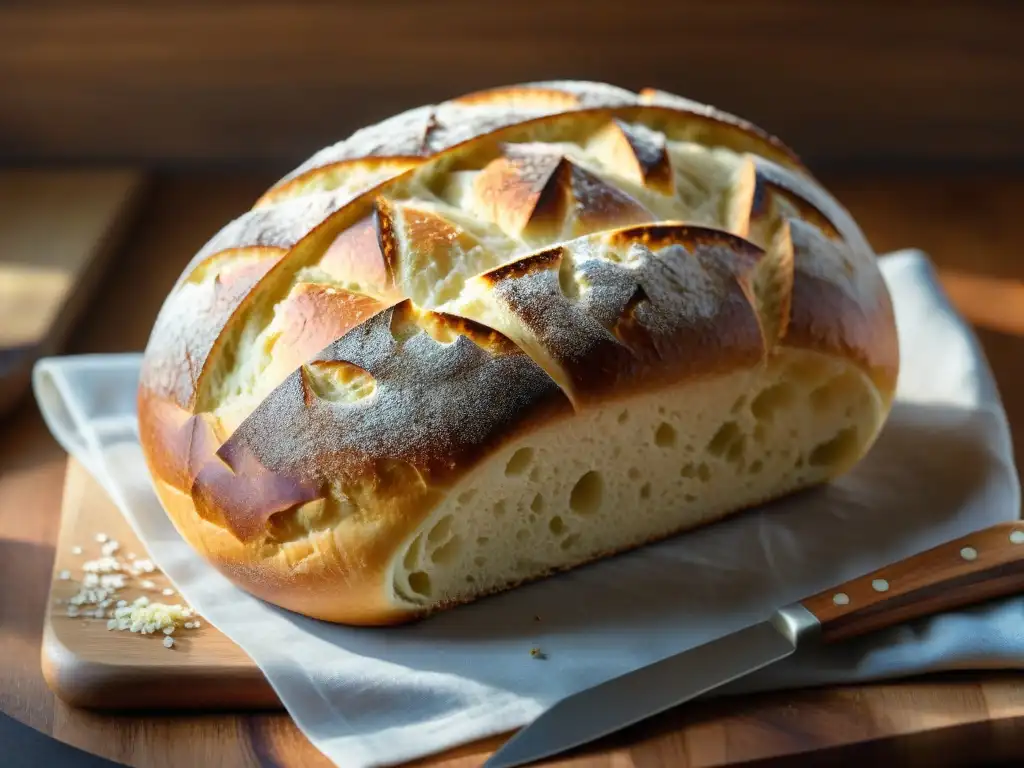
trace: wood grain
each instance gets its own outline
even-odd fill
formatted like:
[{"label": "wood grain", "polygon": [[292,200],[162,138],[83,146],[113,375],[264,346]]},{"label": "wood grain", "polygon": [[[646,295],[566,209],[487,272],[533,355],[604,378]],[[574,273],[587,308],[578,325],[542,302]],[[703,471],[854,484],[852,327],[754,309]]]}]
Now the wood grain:
[{"label": "wood grain", "polygon": [[820,637],[825,642],[840,641],[935,613],[947,611],[1024,591],[1024,522],[1009,522],[983,529],[823,591],[800,602],[820,621]]},{"label": "wood grain", "polygon": [[[769,754],[758,766],[860,765],[953,766],[1005,761],[1019,766],[1024,758],[1024,675],[988,672],[885,684],[852,686],[707,702],[670,712],[551,765],[632,768],[736,765]],[[55,551],[66,457],[49,435],[29,401],[9,416],[0,435],[0,583],[16,585],[0,601],[0,709],[46,733],[112,759],[140,766],[216,765],[229,766],[327,766],[327,762],[281,713],[99,714],[63,705],[47,688],[40,669],[40,641]],[[1019,244],[1019,212],[1024,206],[1024,179],[930,174],[926,176],[828,176],[824,180],[856,216],[879,251],[917,245],[927,250],[941,269],[998,283],[1024,280]],[[162,298],[195,250],[227,220],[242,211],[277,177],[277,169],[267,173],[186,173],[159,178],[130,238],[69,344],[72,352],[141,350]],[[1020,308],[987,306],[981,316],[960,305],[975,327],[1000,387],[1016,443],[1018,466],[1024,470],[1024,335],[1014,332],[1008,319]],[[448,768],[478,766],[501,740],[495,739],[420,763]]]},{"label": "wood grain", "polygon": [[31,365],[40,357],[56,353],[88,303],[107,264],[126,233],[139,204],[144,187],[144,174],[131,168],[89,171],[8,170],[0,172],[0,416],[26,392]]},{"label": "wood grain", "polygon": [[0,159],[52,161],[121,158],[168,163],[260,159],[292,164],[365,124],[418,105],[494,85],[564,77],[603,80],[631,88],[657,86],[737,112],[785,138],[810,161],[858,168],[903,163],[1003,163],[1024,158],[1024,54],[1017,35],[1024,22],[1024,5],[997,0],[944,0],[925,4],[885,2],[830,3],[813,0],[633,0],[571,0],[481,4],[463,0],[324,3],[312,0],[186,0],[176,3],[42,0],[0,7]]}]

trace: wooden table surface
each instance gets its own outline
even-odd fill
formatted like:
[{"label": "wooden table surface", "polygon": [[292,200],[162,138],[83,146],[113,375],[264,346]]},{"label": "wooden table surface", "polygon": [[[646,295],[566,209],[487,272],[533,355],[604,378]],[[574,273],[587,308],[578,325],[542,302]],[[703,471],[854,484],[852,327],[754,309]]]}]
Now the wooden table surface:
[{"label": "wooden table surface", "polygon": [[[300,734],[285,714],[101,715],[72,710],[54,698],[42,679],[39,662],[40,634],[53,556],[66,456],[46,430],[31,399],[0,424],[0,640],[0,710],[56,738],[119,761],[143,766],[319,766],[329,764]],[[1019,212],[1024,208],[1024,178],[959,177],[934,175],[822,178],[858,218],[878,252],[907,247],[923,247],[939,266],[943,282],[959,309],[974,323],[998,382],[1013,429],[1018,468],[1024,469],[1024,253],[1020,246]],[[157,178],[124,251],[116,257],[108,279],[70,343],[69,352],[140,351],[163,297],[193,252],[226,221],[240,213],[276,178],[276,174],[191,174]],[[699,712],[671,712],[613,738],[597,759],[578,758],[587,766],[682,766],[697,758],[691,750],[743,753],[743,747],[728,740],[728,720],[764,717],[766,739],[789,739],[806,728],[784,718],[793,704],[828,723],[831,701],[863,701],[864,723],[835,722],[836,744],[841,744],[843,729],[861,729],[875,717],[942,717],[942,712],[906,712],[908,685],[927,700],[928,681],[755,697],[740,703],[718,703]],[[1002,759],[1024,755],[1024,722],[1017,720],[936,733],[898,756],[900,765],[940,765],[940,758]],[[943,681],[962,692],[963,707],[991,708],[1024,701],[1024,680],[1011,674],[985,673]],[[446,766],[479,766],[481,747],[475,745]],[[897,759],[883,744],[875,744],[855,761]],[[686,741],[667,736],[685,723],[688,728]],[[716,717],[713,729],[703,728],[711,709]],[[856,757],[839,751],[845,762]]]}]

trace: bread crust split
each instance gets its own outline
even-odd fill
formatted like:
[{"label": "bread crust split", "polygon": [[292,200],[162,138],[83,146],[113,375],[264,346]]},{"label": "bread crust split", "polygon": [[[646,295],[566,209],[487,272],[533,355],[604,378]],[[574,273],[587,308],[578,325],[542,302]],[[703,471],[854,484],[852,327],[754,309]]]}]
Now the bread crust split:
[{"label": "bread crust split", "polygon": [[141,444],[161,501],[183,538],[236,584],[271,603],[326,621],[372,625],[404,622],[693,528],[848,471],[872,445],[890,409],[900,362],[892,306],[872,250],[854,220],[781,142],[741,119],[674,95],[584,82],[552,82],[493,89],[400,114],[324,149],[280,181],[198,252],[164,302],[145,352],[138,405]]}]

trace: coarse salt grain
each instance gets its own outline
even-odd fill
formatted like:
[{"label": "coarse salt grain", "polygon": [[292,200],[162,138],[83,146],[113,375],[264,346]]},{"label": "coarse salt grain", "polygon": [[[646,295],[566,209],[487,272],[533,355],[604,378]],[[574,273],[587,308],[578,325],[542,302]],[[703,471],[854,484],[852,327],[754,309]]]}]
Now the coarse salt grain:
[{"label": "coarse salt grain", "polygon": [[108,538],[107,534],[101,533],[97,533],[95,537],[95,541],[101,544],[107,542]]},{"label": "coarse salt grain", "polygon": [[98,559],[85,562],[82,566],[83,570],[88,573],[107,573],[118,572],[122,570],[120,562],[112,557],[106,556]]},{"label": "coarse salt grain", "polygon": [[174,645],[174,638],[168,636],[164,638],[163,643],[164,647],[168,648],[172,648]]},{"label": "coarse salt grain", "polygon": [[171,596],[175,594],[175,590],[171,588],[165,588],[161,591],[164,596]]},{"label": "coarse salt grain", "polygon": [[101,576],[99,581],[101,586],[105,588],[114,590],[124,588],[125,586],[125,579],[124,575],[117,573],[113,574],[105,574]]},{"label": "coarse salt grain", "polygon": [[110,556],[119,550],[120,544],[115,540],[108,540],[101,548],[101,554],[104,556]]},{"label": "coarse salt grain", "polygon": [[74,555],[81,555],[83,551],[81,547],[80,546],[76,546],[71,549],[71,553]]},{"label": "coarse salt grain", "polygon": [[59,574],[59,580],[68,580],[72,577],[70,571],[66,570],[62,570]]},{"label": "coarse salt grain", "polygon": [[190,613],[188,609],[181,605],[173,605],[158,603],[141,602],[146,598],[140,598],[131,605],[117,608],[114,614],[115,622],[112,628],[145,634],[162,631],[166,634],[170,634],[167,629],[173,630]]},{"label": "coarse salt grain", "polygon": [[143,580],[141,583],[141,587],[148,590],[152,590],[156,589],[155,583],[151,580]]}]

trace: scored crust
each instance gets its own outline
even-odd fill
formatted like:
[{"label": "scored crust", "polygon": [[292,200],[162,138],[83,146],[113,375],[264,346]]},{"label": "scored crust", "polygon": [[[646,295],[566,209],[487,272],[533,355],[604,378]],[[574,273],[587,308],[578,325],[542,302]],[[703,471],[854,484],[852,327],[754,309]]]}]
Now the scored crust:
[{"label": "scored crust", "polygon": [[516,438],[614,401],[771,367],[775,358],[810,353],[841,361],[861,371],[876,389],[878,420],[860,434],[857,455],[868,449],[892,401],[899,364],[891,303],[870,246],[851,217],[780,141],[738,117],[655,89],[632,92],[596,82],[543,82],[487,90],[405,112],[322,150],[271,187],[249,210],[225,226],[192,260],[164,302],[145,352],[139,391],[140,441],[163,504],[186,540],[243,588],[287,608],[334,621],[369,624],[405,620],[441,605],[404,600],[392,581],[395,559],[449,492]]}]

